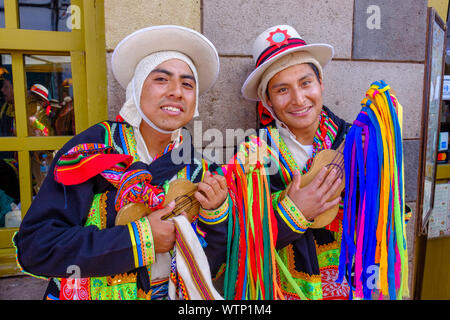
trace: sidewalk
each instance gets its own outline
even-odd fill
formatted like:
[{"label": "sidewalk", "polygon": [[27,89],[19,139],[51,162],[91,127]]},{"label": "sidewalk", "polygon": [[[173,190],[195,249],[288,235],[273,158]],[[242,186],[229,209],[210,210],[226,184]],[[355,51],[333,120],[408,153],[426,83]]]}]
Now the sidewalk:
[{"label": "sidewalk", "polygon": [[14,277],[10,277],[0,278],[0,300],[42,300],[46,289],[48,284],[48,281],[35,278],[28,276],[18,276]]}]

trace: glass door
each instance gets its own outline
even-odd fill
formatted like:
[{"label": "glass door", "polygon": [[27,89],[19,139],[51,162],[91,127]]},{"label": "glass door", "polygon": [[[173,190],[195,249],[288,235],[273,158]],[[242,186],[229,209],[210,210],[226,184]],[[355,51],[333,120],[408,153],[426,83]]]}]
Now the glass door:
[{"label": "glass door", "polygon": [[15,250],[11,241],[48,171],[49,166],[57,150],[73,136],[93,124],[106,119],[107,113],[106,94],[106,71],[104,34],[103,1],[81,0],[0,0],[0,276],[16,274],[18,270],[15,263]]}]

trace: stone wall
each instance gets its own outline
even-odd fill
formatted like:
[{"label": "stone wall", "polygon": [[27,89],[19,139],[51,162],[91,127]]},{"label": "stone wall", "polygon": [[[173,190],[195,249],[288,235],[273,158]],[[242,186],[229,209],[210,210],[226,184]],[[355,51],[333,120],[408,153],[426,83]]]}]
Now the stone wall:
[{"label": "stone wall", "polygon": [[201,32],[201,0],[131,0],[127,1],[117,0],[105,0],[105,32],[108,78],[108,115],[109,119],[115,119],[125,99],[125,91],[114,78],[111,69],[111,58],[112,52],[117,44],[127,35],[139,29],[154,25],[173,24],[188,27]]}]

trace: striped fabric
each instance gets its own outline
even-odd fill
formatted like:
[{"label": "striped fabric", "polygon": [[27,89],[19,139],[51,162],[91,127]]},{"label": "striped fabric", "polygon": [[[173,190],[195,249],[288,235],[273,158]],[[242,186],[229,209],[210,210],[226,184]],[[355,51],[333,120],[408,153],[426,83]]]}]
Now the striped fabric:
[{"label": "striped fabric", "polygon": [[232,201],[228,198],[227,198],[222,205],[218,208],[214,210],[207,210],[200,207],[198,219],[202,222],[209,225],[213,225],[218,224],[226,220],[228,216],[229,210],[229,201]]},{"label": "striped fabric", "polygon": [[[184,216],[181,215],[174,218],[176,236],[176,240],[174,250],[175,255],[176,267],[172,268],[172,272],[170,276],[169,289],[169,298],[173,300],[178,299],[205,300],[223,300],[223,297],[217,292],[212,283],[210,270],[207,258],[190,223]],[[179,283],[183,283],[180,288]],[[176,279],[177,283],[174,282]],[[182,292],[177,291],[182,290]]]},{"label": "striped fabric", "polygon": [[161,279],[163,280],[158,280],[151,283],[150,292],[151,296],[151,300],[163,300],[167,299],[168,293],[168,286],[169,280],[167,279]]},{"label": "striped fabric", "polygon": [[155,254],[154,250],[152,234],[150,224],[147,218],[145,217],[139,220],[132,222],[127,225],[129,231],[132,244],[133,248],[133,252],[135,268],[150,265],[155,261]]},{"label": "striped fabric", "polygon": [[278,203],[277,209],[280,216],[285,222],[288,227],[293,231],[301,234],[305,232],[312,224],[312,222],[308,221],[297,207],[287,195]]}]

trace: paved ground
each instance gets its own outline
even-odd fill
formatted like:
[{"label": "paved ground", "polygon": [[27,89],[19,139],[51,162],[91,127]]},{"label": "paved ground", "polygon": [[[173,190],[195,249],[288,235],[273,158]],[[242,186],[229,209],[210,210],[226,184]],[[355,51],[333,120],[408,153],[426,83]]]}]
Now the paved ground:
[{"label": "paved ground", "polygon": [[48,281],[34,278],[29,276],[19,276],[15,277],[10,277],[0,278],[0,300],[42,300],[44,294],[48,284]]},{"label": "paved ground", "polygon": [[[49,281],[35,278],[28,276],[17,276],[15,277],[8,277],[0,278],[0,300],[42,300]],[[216,287],[220,292],[223,295],[222,288]]]}]

